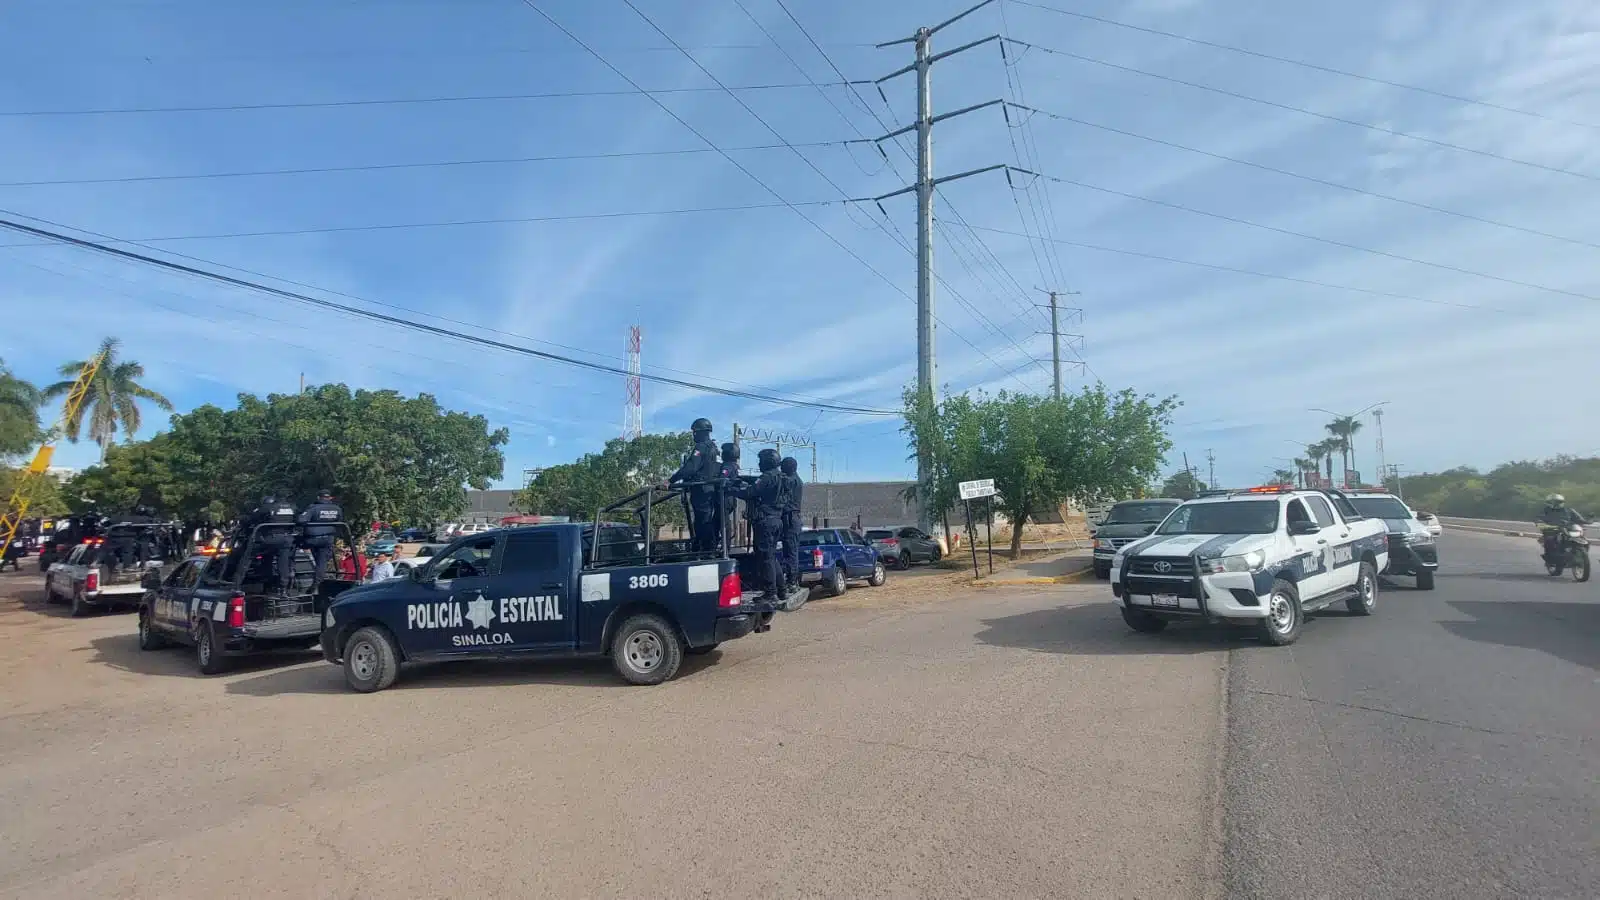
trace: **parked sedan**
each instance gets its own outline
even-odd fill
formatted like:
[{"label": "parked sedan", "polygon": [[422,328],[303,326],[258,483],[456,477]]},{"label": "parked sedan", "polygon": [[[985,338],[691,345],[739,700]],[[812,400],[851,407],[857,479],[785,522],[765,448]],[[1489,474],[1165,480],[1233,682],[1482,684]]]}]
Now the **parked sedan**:
[{"label": "parked sedan", "polygon": [[397,576],[406,576],[410,569],[424,565],[448,545],[444,544],[423,544],[416,552],[414,556],[408,558],[395,560],[394,564]]},{"label": "parked sedan", "polygon": [[885,562],[896,568],[903,569],[918,561],[936,562],[944,555],[941,543],[931,535],[913,526],[899,526],[868,529],[865,536]]}]

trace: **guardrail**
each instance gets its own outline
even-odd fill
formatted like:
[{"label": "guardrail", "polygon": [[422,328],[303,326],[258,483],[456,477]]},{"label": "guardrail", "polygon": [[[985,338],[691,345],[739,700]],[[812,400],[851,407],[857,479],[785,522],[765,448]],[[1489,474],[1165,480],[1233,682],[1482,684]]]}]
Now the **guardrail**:
[{"label": "guardrail", "polygon": [[1532,521],[1478,519],[1474,518],[1439,516],[1440,522],[1447,527],[1461,528],[1467,530],[1478,531],[1516,536],[1536,536],[1537,532]]}]

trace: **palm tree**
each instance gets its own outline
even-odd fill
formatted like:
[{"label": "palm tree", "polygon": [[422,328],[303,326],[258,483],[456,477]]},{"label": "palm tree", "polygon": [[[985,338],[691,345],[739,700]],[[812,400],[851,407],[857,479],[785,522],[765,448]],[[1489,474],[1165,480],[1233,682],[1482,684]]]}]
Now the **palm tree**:
[{"label": "palm tree", "polygon": [[1353,468],[1354,456],[1354,437],[1363,427],[1362,421],[1353,416],[1339,416],[1325,426],[1342,457],[1344,472],[1344,481],[1348,484],[1350,472]]},{"label": "palm tree", "polygon": [[1296,457],[1293,461],[1299,480],[1299,484],[1303,487],[1307,486],[1306,478],[1307,471],[1316,471],[1317,467],[1317,463],[1309,459]]},{"label": "palm tree", "polygon": [[[108,337],[102,341],[98,353],[102,358],[81,405],[65,423],[65,436],[74,443],[78,441],[84,421],[88,420],[88,436],[100,445],[102,461],[108,447],[115,442],[118,432],[131,437],[143,423],[137,400],[147,400],[168,413],[176,409],[168,399],[136,382],[145,375],[144,367],[136,361],[118,359],[119,339]],[[50,385],[43,390],[45,400],[67,396],[87,361],[74,361],[62,364],[58,373],[68,379]]]},{"label": "palm tree", "polygon": [[31,383],[15,376],[0,359],[0,456],[23,453],[36,439],[39,426],[37,412],[43,401],[42,393]]},{"label": "palm tree", "polygon": [[1281,485],[1293,485],[1295,481],[1295,472],[1287,469],[1278,469],[1274,471],[1274,484]]},{"label": "palm tree", "polygon": [[[1313,461],[1325,464],[1327,481],[1331,484],[1332,462],[1332,454],[1337,448],[1335,443],[1329,439],[1309,445],[1308,452],[1312,454]],[[1319,467],[1314,464],[1313,468],[1314,472]]]}]

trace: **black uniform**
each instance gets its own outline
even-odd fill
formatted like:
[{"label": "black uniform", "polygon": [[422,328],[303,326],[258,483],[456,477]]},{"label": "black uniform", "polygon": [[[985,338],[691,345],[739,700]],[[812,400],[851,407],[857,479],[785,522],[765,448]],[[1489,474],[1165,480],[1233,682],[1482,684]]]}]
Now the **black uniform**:
[{"label": "black uniform", "polygon": [[708,430],[695,432],[695,443],[685,456],[680,467],[668,480],[669,484],[683,483],[687,485],[690,510],[691,550],[710,550],[716,547],[715,485],[719,474],[718,450]]},{"label": "black uniform", "polygon": [[773,603],[782,603],[785,594],[782,569],[778,556],[778,547],[782,530],[782,505],[785,494],[783,477],[778,468],[779,462],[775,450],[763,450],[760,455],[761,475],[743,491],[748,503],[758,573],[763,582],[764,598]]},{"label": "black uniform", "polygon": [[106,533],[107,542],[106,549],[113,556],[115,567],[126,568],[131,563],[142,564],[149,555],[146,543],[149,536],[148,529],[117,528],[116,525],[140,525],[153,524],[153,518],[144,514],[140,510],[131,515],[120,517],[109,523]]},{"label": "black uniform", "polygon": [[782,509],[782,532],[783,552],[781,561],[786,584],[790,590],[798,589],[799,583],[799,537],[801,529],[801,512],[803,484],[797,473],[797,461],[790,456],[781,461],[780,470],[785,483],[784,503]]},{"label": "black uniform", "polygon": [[724,501],[722,507],[717,510],[717,535],[727,532],[730,545],[736,542],[731,532],[737,505],[739,474],[739,453],[737,445],[725,442],[721,447],[722,460],[719,467],[718,476],[724,491]]},{"label": "black uniform", "polygon": [[319,495],[318,500],[300,513],[297,519],[302,526],[302,545],[309,549],[313,558],[315,583],[321,581],[327,564],[332,555],[337,531],[335,525],[343,521],[342,509],[329,496]]},{"label": "black uniform", "polygon": [[256,535],[256,548],[262,555],[273,559],[276,582],[280,589],[286,590],[292,585],[295,542],[293,526],[297,521],[293,505],[287,502],[278,502],[269,497],[264,499],[263,504],[246,516],[240,523],[236,544],[241,547],[248,540],[252,529],[260,525],[289,526],[262,528]]}]

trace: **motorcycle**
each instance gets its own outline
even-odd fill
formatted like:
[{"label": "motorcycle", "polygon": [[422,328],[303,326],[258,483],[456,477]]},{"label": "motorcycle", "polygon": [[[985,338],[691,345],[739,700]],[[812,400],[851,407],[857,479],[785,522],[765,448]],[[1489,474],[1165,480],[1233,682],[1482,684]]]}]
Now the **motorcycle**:
[{"label": "motorcycle", "polygon": [[1589,581],[1590,573],[1589,543],[1581,525],[1573,524],[1568,526],[1540,525],[1542,550],[1542,557],[1549,575],[1556,578],[1566,570],[1576,583]]}]

